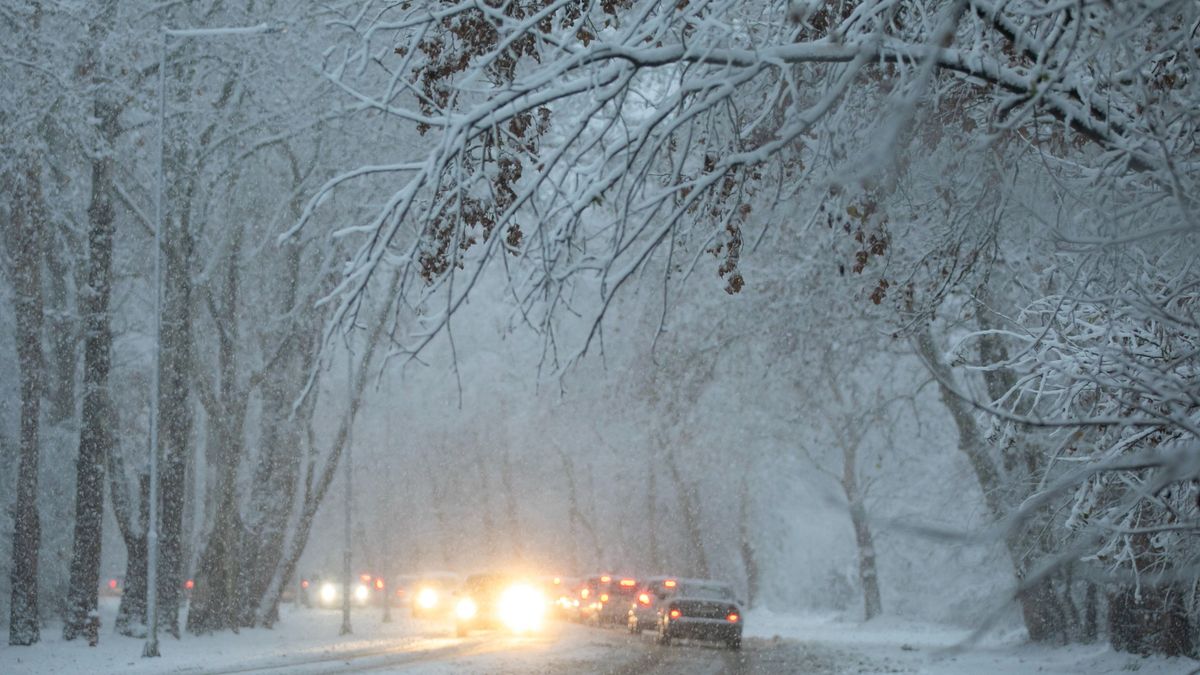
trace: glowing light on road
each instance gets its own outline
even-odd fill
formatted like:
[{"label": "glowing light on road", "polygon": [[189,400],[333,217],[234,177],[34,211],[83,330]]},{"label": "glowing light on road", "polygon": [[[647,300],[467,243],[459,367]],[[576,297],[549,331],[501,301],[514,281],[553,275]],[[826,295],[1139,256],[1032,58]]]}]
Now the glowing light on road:
[{"label": "glowing light on road", "polygon": [[326,583],[321,586],[320,591],[320,597],[323,602],[330,603],[336,599],[337,595],[337,588],[331,583]]},{"label": "glowing light on road", "polygon": [[361,584],[355,587],[354,593],[354,597],[360,602],[365,601],[369,598],[370,594],[370,589],[366,586]]},{"label": "glowing light on road", "polygon": [[546,608],[545,598],[541,592],[530,586],[523,584],[518,584],[506,589],[499,599],[498,610],[499,616],[504,625],[514,632],[529,632],[538,630],[542,624]]},{"label": "glowing light on road", "polygon": [[476,603],[469,598],[463,598],[456,604],[455,611],[458,618],[464,620],[468,620],[474,617],[478,610]]},{"label": "glowing light on road", "polygon": [[427,587],[421,589],[418,593],[416,599],[418,606],[424,609],[431,609],[438,604],[438,593],[432,588]]}]

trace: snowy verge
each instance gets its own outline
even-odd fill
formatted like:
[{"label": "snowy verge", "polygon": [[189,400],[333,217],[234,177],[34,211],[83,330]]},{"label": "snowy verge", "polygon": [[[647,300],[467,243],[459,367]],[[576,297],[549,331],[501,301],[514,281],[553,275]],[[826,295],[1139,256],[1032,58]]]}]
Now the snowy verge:
[{"label": "snowy verge", "polygon": [[935,675],[1038,673],[1067,675],[1136,672],[1150,675],[1187,673],[1200,667],[1200,661],[1186,658],[1142,657],[1113,651],[1106,643],[1050,647],[1030,643],[1022,630],[988,635],[975,642],[970,642],[972,631],[968,628],[883,616],[868,622],[852,622],[830,614],[784,614],[754,609],[746,615],[745,636],[763,639],[787,639],[819,644],[887,664],[889,669]]},{"label": "snowy verge", "polygon": [[122,636],[112,632],[118,598],[101,598],[102,631],[99,646],[89,647],[86,640],[64,641],[61,636],[61,625],[54,621],[42,628],[42,641],[30,647],[0,646],[0,673],[87,673],[94,675],[109,673],[179,673],[254,667],[279,667],[327,659],[347,658],[382,650],[408,647],[433,649],[453,642],[452,627],[430,622],[413,622],[405,610],[393,610],[394,622],[385,624],[381,622],[381,609],[373,608],[360,610],[353,615],[353,635],[338,636],[342,617],[338,611],[281,607],[282,620],[276,629],[244,629],[239,632],[200,636],[186,635],[178,640],[166,634],[160,636],[160,658],[141,658],[144,640]]}]

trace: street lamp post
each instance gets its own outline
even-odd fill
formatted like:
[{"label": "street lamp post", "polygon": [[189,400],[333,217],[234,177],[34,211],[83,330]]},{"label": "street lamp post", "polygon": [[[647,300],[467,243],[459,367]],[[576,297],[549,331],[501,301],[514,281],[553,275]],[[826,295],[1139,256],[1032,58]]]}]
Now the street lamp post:
[{"label": "street lamp post", "polygon": [[354,407],[354,391],[353,353],[347,340],[347,373],[348,415],[344,465],[345,490],[344,513],[343,585],[342,602],[342,623],[339,634],[346,635],[352,633],[351,618],[351,589],[354,588],[352,576],[352,462]]},{"label": "street lamp post", "polygon": [[147,601],[148,631],[142,657],[158,657],[157,583],[159,487],[157,470],[159,398],[162,313],[162,253],[164,218],[166,90],[167,46],[169,37],[187,38],[255,35],[282,31],[281,28],[263,23],[254,26],[189,29],[162,29],[158,87],[159,103],[158,127],[159,145],[155,204],[154,267],[154,287],[155,338],[153,342],[153,359],[149,430],[150,443],[149,462],[150,483],[149,488],[149,521],[147,525]]}]

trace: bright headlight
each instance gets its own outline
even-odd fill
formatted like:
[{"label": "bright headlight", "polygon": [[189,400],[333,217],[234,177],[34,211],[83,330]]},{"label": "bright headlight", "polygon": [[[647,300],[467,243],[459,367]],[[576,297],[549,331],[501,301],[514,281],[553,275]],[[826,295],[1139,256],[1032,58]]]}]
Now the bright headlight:
[{"label": "bright headlight", "polygon": [[538,630],[541,626],[546,608],[545,599],[542,593],[535,588],[524,584],[518,584],[509,588],[500,596],[498,606],[498,613],[501,620],[509,629],[515,632],[526,632]]},{"label": "bright headlight", "polygon": [[438,595],[435,589],[428,587],[424,587],[418,593],[416,599],[418,606],[424,609],[432,609],[438,602]]},{"label": "bright headlight", "polygon": [[370,592],[367,586],[360,584],[355,587],[354,592],[354,596],[359,602],[365,601],[369,598]]},{"label": "bright headlight", "polygon": [[478,609],[476,603],[469,598],[463,598],[456,604],[455,611],[459,619],[467,620],[473,618],[476,614]]},{"label": "bright headlight", "polygon": [[337,595],[337,589],[335,585],[331,583],[324,583],[320,589],[320,597],[323,602],[330,603],[336,599]]}]

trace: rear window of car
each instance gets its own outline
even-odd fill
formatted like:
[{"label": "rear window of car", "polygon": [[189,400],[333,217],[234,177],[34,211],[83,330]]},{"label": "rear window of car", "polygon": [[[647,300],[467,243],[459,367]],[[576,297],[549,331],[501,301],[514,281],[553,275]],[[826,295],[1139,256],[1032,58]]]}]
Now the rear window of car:
[{"label": "rear window of car", "polygon": [[688,598],[720,600],[732,600],[733,596],[731,588],[722,584],[681,584],[682,588],[678,590],[680,596]]}]

